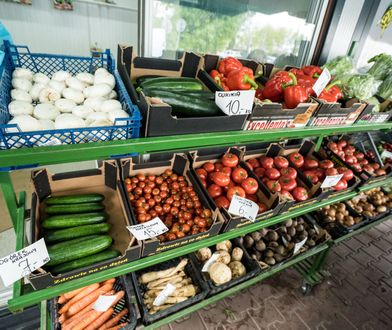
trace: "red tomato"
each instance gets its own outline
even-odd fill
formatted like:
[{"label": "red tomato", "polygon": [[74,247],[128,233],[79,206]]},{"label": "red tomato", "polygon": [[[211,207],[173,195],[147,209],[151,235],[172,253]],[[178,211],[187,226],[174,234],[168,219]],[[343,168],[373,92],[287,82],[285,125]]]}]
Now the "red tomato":
[{"label": "red tomato", "polygon": [[245,197],[246,193],[245,193],[244,189],[238,186],[237,186],[230,188],[227,193],[227,198],[230,202],[235,194],[241,197]]},{"label": "red tomato", "polygon": [[304,161],[304,169],[309,170],[315,169],[319,167],[319,165],[318,161],[309,157],[306,157]]},{"label": "red tomato", "polygon": [[202,167],[203,167],[203,169],[207,172],[213,172],[215,169],[215,165],[211,162],[208,162],[204,163]]},{"label": "red tomato", "polygon": [[385,169],[382,169],[380,168],[375,171],[376,176],[379,176],[386,175],[386,173]]},{"label": "red tomato", "polygon": [[228,209],[230,205],[230,203],[228,199],[227,198],[223,196],[220,196],[218,197],[214,200],[218,208],[223,208],[221,207]]},{"label": "red tomato", "polygon": [[280,171],[281,175],[284,176],[291,177],[289,178],[295,179],[297,176],[297,172],[294,168],[290,167],[286,167],[288,168],[282,168]]},{"label": "red tomato", "polygon": [[332,142],[328,142],[327,147],[328,145],[328,147],[332,152],[337,153],[339,149],[338,145],[337,144],[337,143]]},{"label": "red tomato", "polygon": [[207,187],[206,180],[200,179],[201,182],[203,187],[206,188]]},{"label": "red tomato", "polygon": [[266,170],[266,169],[262,167],[259,167],[255,169],[254,170],[255,175],[259,177],[263,177]]},{"label": "red tomato", "polygon": [[359,151],[355,151],[354,154],[355,157],[359,160],[360,160],[364,159],[364,155],[363,153]]},{"label": "red tomato", "polygon": [[351,165],[358,162],[357,161],[357,160],[355,156],[346,154],[345,158],[344,156],[344,160],[347,164]]},{"label": "red tomato", "polygon": [[265,171],[265,176],[271,180],[275,180],[279,178],[280,177],[280,173],[279,170],[278,170],[274,168],[270,168]]},{"label": "red tomato", "polygon": [[223,166],[221,162],[217,162],[213,165],[215,165],[215,171],[218,172],[222,172],[223,168]]},{"label": "red tomato", "polygon": [[292,152],[288,157],[289,161],[295,168],[299,168],[303,166],[304,164],[304,160],[303,156],[300,153],[296,152]]},{"label": "red tomato", "polygon": [[337,142],[337,146],[342,149],[343,148],[347,146],[347,141],[343,139],[342,139]]},{"label": "red tomato", "polygon": [[289,200],[294,200],[294,199],[290,192],[286,190],[281,190],[279,194],[284,198],[291,199]]},{"label": "red tomato", "polygon": [[252,164],[248,162],[250,161],[246,161],[246,163],[250,170],[253,170],[255,168],[251,165]]},{"label": "red tomato", "polygon": [[223,189],[226,193],[230,188],[235,186],[235,183],[232,181],[230,181],[228,185],[223,187]]},{"label": "red tomato", "polygon": [[222,188],[216,184],[211,184],[213,185],[209,186],[207,190],[209,194],[212,198],[215,198],[222,195]]},{"label": "red tomato", "polygon": [[261,156],[259,159],[259,161],[262,167],[264,167],[266,169],[272,168],[274,164],[274,162],[273,158],[265,156]]},{"label": "red tomato", "polygon": [[347,180],[345,181],[350,181],[354,176],[353,171],[344,167],[339,167],[338,169],[338,173],[343,175],[342,179]]},{"label": "red tomato", "polygon": [[371,173],[369,174],[373,174],[375,170],[374,169],[371,165],[364,165],[362,169],[365,171]]},{"label": "red tomato", "polygon": [[324,180],[325,174],[325,170],[321,169],[322,168],[318,168],[314,170],[313,171],[318,178],[320,182],[323,178]]},{"label": "red tomato", "polygon": [[221,172],[213,172],[211,176],[211,180],[216,184],[219,186],[223,187],[228,185],[230,181],[230,177],[229,177],[225,174]]},{"label": "red tomato", "polygon": [[268,209],[268,208],[264,203],[260,202],[258,203],[257,203],[259,207],[258,214],[266,212]]},{"label": "red tomato", "polygon": [[274,158],[274,164],[277,169],[281,169],[286,168],[289,166],[289,162],[285,157],[281,156],[278,156]]},{"label": "red tomato", "polygon": [[315,184],[319,182],[319,177],[318,179],[317,172],[314,170],[307,170],[303,172],[303,173],[312,184]]},{"label": "red tomato", "polygon": [[365,165],[369,164],[368,160],[366,159],[363,159],[359,160],[359,162],[360,165]]},{"label": "red tomato", "polygon": [[206,170],[202,168],[198,168],[197,170],[196,168],[196,173],[199,177],[200,178],[204,180],[206,180],[207,176],[207,172]]},{"label": "red tomato", "polygon": [[321,169],[325,169],[332,168],[334,167],[334,163],[330,160],[323,160],[321,161],[320,161],[319,165]]},{"label": "red tomato", "polygon": [[326,170],[325,173],[326,176],[331,176],[338,175],[339,173],[337,169],[333,168],[330,168]]},{"label": "red tomato", "polygon": [[238,156],[232,153],[226,153],[226,154],[222,156],[222,162],[223,166],[228,167],[234,167],[238,165],[239,160]]},{"label": "red tomato", "polygon": [[342,190],[347,189],[348,186],[347,181],[342,178],[338,183],[334,186],[333,187],[334,190],[338,191]]},{"label": "red tomato", "polygon": [[256,203],[258,202],[258,199],[256,195],[254,194],[250,195],[246,194],[245,198],[250,200]]},{"label": "red tomato", "polygon": [[291,191],[295,188],[297,187],[297,183],[295,179],[291,179],[290,177],[284,176],[280,178],[279,181],[282,190]]},{"label": "red tomato", "polygon": [[253,178],[247,178],[241,182],[241,187],[245,190],[246,194],[254,194],[257,192],[258,188],[258,182]]},{"label": "red tomato", "polygon": [[272,192],[274,193],[275,192],[280,192],[281,190],[281,186],[279,182],[277,181],[271,180],[267,180],[269,181],[266,181],[267,188]]},{"label": "red tomato", "polygon": [[369,165],[372,166],[374,170],[376,170],[380,168],[380,165],[377,163],[373,163]]},{"label": "red tomato", "polygon": [[307,190],[303,187],[296,187],[292,192],[293,198],[294,196],[295,201],[304,201],[308,199],[309,197]]},{"label": "red tomato", "polygon": [[248,166],[250,164],[253,168],[254,169],[260,167],[260,163],[259,162],[256,158],[251,158],[253,159],[249,159],[247,162]]},{"label": "red tomato", "polygon": [[233,181],[237,183],[241,183],[242,181],[248,177],[248,174],[244,168],[239,167],[239,168],[234,169],[232,173],[232,177]]},{"label": "red tomato", "polygon": [[227,175],[229,177],[230,177],[232,170],[230,167],[223,167],[222,172],[223,173]]},{"label": "red tomato", "polygon": [[[359,173],[362,172],[362,166],[360,164],[356,163],[357,164],[354,164],[350,167],[352,167],[354,171]],[[367,166],[369,165],[365,165],[363,166]]]},{"label": "red tomato", "polygon": [[354,155],[354,153],[356,150],[354,146],[350,145],[349,145],[345,147],[344,146],[343,150],[346,155]]}]

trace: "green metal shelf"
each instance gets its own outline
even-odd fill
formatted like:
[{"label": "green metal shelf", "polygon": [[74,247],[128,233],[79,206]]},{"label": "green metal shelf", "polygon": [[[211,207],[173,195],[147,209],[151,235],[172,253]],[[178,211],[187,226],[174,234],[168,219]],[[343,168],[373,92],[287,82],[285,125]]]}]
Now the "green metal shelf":
[{"label": "green metal shelf", "polygon": [[192,134],[159,137],[139,138],[139,139],[67,145],[33,148],[25,148],[1,151],[0,164],[0,168],[16,166],[31,165],[35,166],[100,159],[106,159],[111,156],[128,154],[133,153],[150,153],[167,150],[183,150],[187,149],[221,145],[231,145],[262,141],[264,142],[309,137],[322,137],[331,135],[383,130],[388,130],[392,129],[392,122],[378,124],[345,126],[317,127],[309,127],[293,129],[281,129],[250,131],[234,131],[214,133]]}]

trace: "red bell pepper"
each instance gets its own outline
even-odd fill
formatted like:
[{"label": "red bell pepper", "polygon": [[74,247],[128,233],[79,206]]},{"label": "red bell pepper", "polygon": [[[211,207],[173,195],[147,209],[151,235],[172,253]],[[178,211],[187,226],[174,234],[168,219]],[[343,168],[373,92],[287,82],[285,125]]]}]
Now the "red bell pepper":
[{"label": "red bell pepper", "polygon": [[218,71],[222,74],[226,76],[231,72],[242,68],[243,66],[241,62],[235,58],[231,57],[226,57],[225,59],[221,60],[218,66]]},{"label": "red bell pepper", "polygon": [[339,83],[341,83],[339,81],[335,81],[327,86],[321,93],[318,97],[320,99],[330,103],[336,103],[339,99],[343,97],[343,94],[341,90],[338,86],[335,86]]},{"label": "red bell pepper", "polygon": [[263,90],[259,88],[256,90],[255,97],[259,99],[259,100],[263,100],[264,98],[263,94]]},{"label": "red bell pepper", "polygon": [[315,77],[315,75],[319,76],[321,74],[322,70],[319,66],[309,65],[310,66],[305,66],[301,69],[305,75],[312,77]]},{"label": "red bell pepper", "polygon": [[317,96],[313,90],[313,87],[316,81],[317,80],[309,76],[303,75],[298,75],[297,77],[296,75],[297,83],[298,85],[303,86],[305,87],[308,94],[309,95]]},{"label": "red bell pepper", "polygon": [[249,70],[241,68],[242,69],[234,70],[236,71],[231,71],[227,77],[227,79],[226,84],[230,91],[231,90],[242,90],[257,89],[258,87],[257,83],[253,80],[253,72],[250,74]]},{"label": "red bell pepper", "polygon": [[292,83],[288,85],[284,85],[284,98],[285,104],[287,108],[292,109],[298,106],[298,104],[304,102],[308,99],[309,95],[307,91],[305,86],[301,86],[297,84],[297,80],[294,74],[290,72],[289,74],[291,75],[293,81]]},{"label": "red bell pepper", "polygon": [[216,70],[211,70],[210,72],[210,76],[213,78],[217,85],[221,86],[221,83],[223,76],[221,73]]},{"label": "red bell pepper", "polygon": [[302,69],[294,68],[290,69],[289,72],[291,72],[295,75],[297,76],[298,75],[305,75]]},{"label": "red bell pepper", "polygon": [[287,84],[292,82],[292,79],[287,71],[279,71],[266,83],[264,88],[263,93],[264,98],[266,98],[274,102],[277,102],[282,100],[283,96],[283,84]]}]

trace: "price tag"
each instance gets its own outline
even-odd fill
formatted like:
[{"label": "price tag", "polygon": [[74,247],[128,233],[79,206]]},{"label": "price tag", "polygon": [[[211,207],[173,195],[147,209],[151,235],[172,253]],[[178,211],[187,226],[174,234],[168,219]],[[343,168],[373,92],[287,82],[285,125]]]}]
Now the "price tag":
[{"label": "price tag", "polygon": [[381,158],[391,158],[392,160],[392,152],[385,150],[381,153],[380,157],[381,155]]},{"label": "price tag", "polygon": [[21,250],[15,252],[7,256],[0,259],[0,276],[5,286],[9,286],[16,281],[28,275],[37,269],[45,264],[50,261],[50,260],[44,239],[43,238]]},{"label": "price tag", "polygon": [[162,305],[166,301],[168,297],[174,293],[176,288],[175,286],[169,283],[168,283],[165,288],[161,291],[155,299],[153,303],[154,306],[158,306]]},{"label": "price tag", "polygon": [[241,115],[250,114],[252,111],[255,94],[255,90],[240,90],[242,91],[216,92],[215,95],[215,102],[220,109],[226,114],[230,116],[235,115]]},{"label": "price tag", "polygon": [[108,310],[111,306],[114,301],[116,300],[117,296],[118,295],[110,295],[104,296],[106,295],[100,295],[98,299],[96,301],[93,306],[93,309],[100,312],[104,312]]},{"label": "price tag", "polygon": [[322,91],[328,84],[331,79],[331,75],[328,69],[324,69],[316,81],[312,88],[318,97],[320,95]]},{"label": "price tag", "polygon": [[282,236],[281,238],[283,243],[287,248],[288,244],[288,243],[286,239]]},{"label": "price tag", "polygon": [[61,145],[62,143],[59,139],[55,138],[53,138],[48,141],[43,143],[39,143],[39,146],[52,146]]},{"label": "price tag", "polygon": [[294,247],[293,255],[297,254],[301,248],[306,243],[307,239],[307,237],[300,242],[295,244]]},{"label": "price tag", "polygon": [[203,272],[208,272],[210,267],[219,257],[219,253],[214,253],[205,263],[203,266],[202,271]]},{"label": "price tag", "polygon": [[255,221],[259,208],[259,206],[254,202],[245,198],[241,197],[237,195],[234,195],[230,204],[229,209],[229,213],[243,217],[253,222]]},{"label": "price tag", "polygon": [[159,217],[157,217],[147,222],[136,225],[131,226],[127,226],[127,229],[137,238],[135,239],[142,240],[149,239],[160,235],[164,233],[169,230],[161,220]]},{"label": "price tag", "polygon": [[335,186],[341,179],[343,176],[343,174],[338,174],[340,175],[326,176],[325,178],[322,184],[321,183],[321,188],[327,188]]}]

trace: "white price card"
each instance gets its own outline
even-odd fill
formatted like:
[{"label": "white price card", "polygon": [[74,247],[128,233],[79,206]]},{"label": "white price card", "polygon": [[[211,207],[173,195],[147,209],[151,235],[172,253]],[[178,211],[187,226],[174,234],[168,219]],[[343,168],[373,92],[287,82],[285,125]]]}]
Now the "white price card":
[{"label": "white price card", "polygon": [[37,269],[45,264],[50,261],[50,258],[43,238],[21,250],[14,252],[7,256],[0,259],[0,276],[5,286],[8,286],[20,279],[28,275]]},{"label": "white price card", "polygon": [[166,301],[168,297],[174,293],[176,289],[176,287],[170,283],[168,283],[165,288],[161,291],[155,299],[153,303],[154,306],[158,306],[162,305]]},{"label": "white price card", "polygon": [[244,217],[249,220],[253,222],[255,221],[259,208],[259,206],[254,202],[248,199],[241,197],[237,195],[234,195],[230,204],[229,209],[229,213],[239,216]]},{"label": "white price card", "polygon": [[255,90],[241,90],[239,91],[233,91],[223,92],[219,91],[215,93],[215,102],[220,109],[226,114],[230,116],[235,115],[241,115],[250,114],[252,111],[255,94]]},{"label": "white price card", "polygon": [[116,299],[117,297],[117,295],[110,295],[104,296],[106,295],[100,295],[98,299],[96,301],[93,306],[93,309],[100,312],[104,312],[108,310]]},{"label": "white price card", "polygon": [[297,254],[299,251],[303,246],[306,242],[307,241],[307,237],[305,238],[301,241],[300,242],[295,244],[294,247],[293,255]]},{"label": "white price card", "polygon": [[149,239],[160,235],[168,231],[169,230],[158,216],[155,218],[147,222],[131,226],[127,226],[127,229],[137,238],[135,239],[142,240]]},{"label": "white price card", "polygon": [[220,254],[218,253],[214,253],[205,263],[202,268],[202,272],[208,272],[211,265],[219,258]]},{"label": "white price card", "polygon": [[328,69],[324,69],[316,81],[312,88],[318,97],[326,86],[327,86],[331,79],[331,75]]},{"label": "white price card", "polygon": [[380,157],[381,155],[381,158],[391,158],[392,160],[392,152],[385,150],[381,153]]},{"label": "white price card", "polygon": [[334,186],[340,181],[343,176],[343,174],[337,174],[339,175],[328,176],[327,175],[321,185],[321,188],[329,188]]}]

